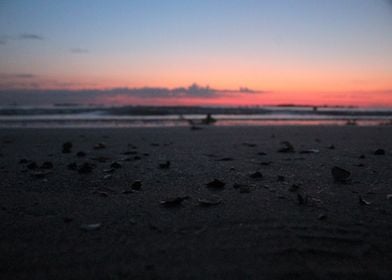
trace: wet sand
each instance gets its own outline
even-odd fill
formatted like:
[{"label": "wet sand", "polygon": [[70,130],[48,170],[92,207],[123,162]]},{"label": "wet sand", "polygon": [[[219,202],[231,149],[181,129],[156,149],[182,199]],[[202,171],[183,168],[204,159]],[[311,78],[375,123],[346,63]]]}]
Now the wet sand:
[{"label": "wet sand", "polygon": [[[0,279],[392,279],[392,196],[388,201],[388,194],[392,194],[392,127],[206,127],[200,130],[184,128],[79,129],[0,129],[0,220]],[[336,166],[351,172],[349,178],[332,178],[331,169]]]}]

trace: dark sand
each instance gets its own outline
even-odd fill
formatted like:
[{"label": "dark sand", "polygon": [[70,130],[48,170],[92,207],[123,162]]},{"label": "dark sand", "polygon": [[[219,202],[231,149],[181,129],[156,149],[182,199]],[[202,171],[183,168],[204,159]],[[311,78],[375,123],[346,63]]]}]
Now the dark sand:
[{"label": "dark sand", "polygon": [[[386,198],[392,191],[392,127],[295,127],[223,128],[208,127],[196,132],[186,128],[114,129],[50,129],[46,130],[30,129],[0,130],[0,221],[0,279],[392,279],[392,201]],[[332,166],[339,166],[353,173],[348,183],[335,183],[331,174]],[[80,163],[89,162],[97,165],[89,174],[81,174],[66,167],[73,162]],[[54,166],[47,175],[43,169],[30,170],[21,159],[35,161],[39,167],[46,161],[52,162]],[[171,196],[190,196],[179,205],[174,202],[165,207],[159,202]],[[220,204],[207,207],[199,206],[198,199],[210,199],[212,195],[223,200]],[[289,141],[295,147],[296,153],[278,153],[282,141]],[[207,188],[206,184],[216,178],[227,184],[222,188]],[[111,173],[112,178],[103,179],[113,160],[122,165]],[[70,153],[62,153],[62,144],[67,141],[74,143]],[[134,180],[142,181],[141,191],[129,191]],[[299,151],[318,148],[319,153],[302,155]],[[264,178],[252,178],[248,175],[260,170]],[[105,141],[106,148],[95,150],[92,146]],[[380,148],[385,149],[386,155],[374,155],[374,151]],[[159,164],[164,164],[170,160],[170,168],[159,168]],[[87,154],[85,158],[75,156],[81,150]],[[234,183],[248,185],[234,189]],[[91,158],[106,157],[100,162]],[[99,223],[98,228],[85,226]]]}]

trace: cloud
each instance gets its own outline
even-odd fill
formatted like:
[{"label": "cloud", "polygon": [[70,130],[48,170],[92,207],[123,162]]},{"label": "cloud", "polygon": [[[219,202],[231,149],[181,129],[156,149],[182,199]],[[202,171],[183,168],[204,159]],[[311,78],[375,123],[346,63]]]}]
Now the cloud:
[{"label": "cloud", "polygon": [[31,33],[23,33],[19,35],[19,39],[26,40],[44,40],[45,38],[43,36]]},{"label": "cloud", "polygon": [[74,48],[70,49],[71,54],[72,53],[81,54],[85,53],[89,53],[89,50],[88,49],[78,48]]},{"label": "cloud", "polygon": [[29,79],[36,78],[36,75],[29,73],[0,73],[0,80],[4,80],[19,79]]},{"label": "cloud", "polygon": [[[12,84],[0,83],[0,98],[0,103],[5,104],[9,104],[16,103],[21,104],[38,105],[60,103],[78,103],[85,104],[94,103],[96,100],[108,98],[114,99],[128,98],[151,99],[157,98],[162,99],[199,98],[209,98],[220,97],[228,95],[233,95],[263,93],[265,91],[257,91],[246,88],[241,88],[237,90],[232,89],[226,90],[215,89],[208,86],[201,86],[194,84],[187,87],[167,88],[156,88],[152,87],[134,88],[128,88],[94,89],[83,89],[79,90],[61,89],[43,89],[37,88],[35,83],[31,83],[30,89],[18,87],[10,88]],[[18,84],[23,86],[23,83]]]}]

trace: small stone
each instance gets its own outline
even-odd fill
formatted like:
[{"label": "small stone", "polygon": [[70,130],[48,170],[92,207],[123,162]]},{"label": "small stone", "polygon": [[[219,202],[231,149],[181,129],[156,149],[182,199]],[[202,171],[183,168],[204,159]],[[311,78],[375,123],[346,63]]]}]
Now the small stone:
[{"label": "small stone", "polygon": [[143,183],[139,180],[137,180],[133,182],[131,186],[131,189],[134,190],[141,190],[142,184]]},{"label": "small stone", "polygon": [[221,204],[222,200],[221,198],[217,197],[211,197],[209,198],[204,198],[198,199],[198,202],[200,206],[206,207],[213,206]]},{"label": "small stone", "polygon": [[386,153],[384,149],[377,149],[374,153],[374,155],[385,155]]},{"label": "small stone", "polygon": [[63,220],[65,223],[69,223],[73,221],[73,218],[69,217],[64,217]]},{"label": "small stone", "polygon": [[65,142],[62,147],[62,152],[65,153],[70,153],[73,145],[72,142]]},{"label": "small stone", "polygon": [[299,186],[295,184],[293,184],[289,187],[289,191],[292,192],[296,192],[299,188]]},{"label": "small stone", "polygon": [[162,169],[166,169],[170,168],[171,162],[169,161],[165,161],[167,162],[161,163],[159,164],[159,168]]},{"label": "small stone", "polygon": [[308,201],[308,196],[306,195],[304,196],[298,193],[297,194],[297,200],[299,205],[306,205]]},{"label": "small stone", "polygon": [[79,157],[85,157],[86,155],[86,153],[82,151],[78,151],[80,152],[77,152],[76,156]]},{"label": "small stone", "polygon": [[362,205],[368,206],[371,205],[371,202],[367,201],[368,200],[363,199],[361,195],[359,195],[359,204]]},{"label": "small stone", "polygon": [[47,175],[51,173],[50,171],[35,171],[30,174],[32,177],[39,178],[43,178],[47,176]]},{"label": "small stone", "polygon": [[327,215],[322,213],[323,214],[319,214],[318,216],[318,220],[325,220],[327,217]]},{"label": "small stone", "polygon": [[101,223],[95,223],[93,224],[83,224],[79,227],[83,230],[86,231],[95,231],[100,229],[102,225]]},{"label": "small stone", "polygon": [[249,176],[250,178],[255,179],[259,179],[263,178],[263,176],[261,172],[257,171],[258,172],[251,173]]},{"label": "small stone", "polygon": [[207,182],[207,187],[212,188],[219,189],[224,187],[225,185],[225,183],[217,179],[214,179],[214,180],[208,183]]},{"label": "small stone", "polygon": [[306,149],[308,150],[303,150],[298,153],[302,154],[314,154],[319,153],[319,150],[317,149]]},{"label": "small stone", "polygon": [[41,166],[41,169],[52,169],[53,167],[53,163],[48,161],[44,162]]},{"label": "small stone", "polygon": [[101,143],[97,143],[94,147],[95,150],[105,149],[106,148],[106,144],[102,142]]},{"label": "small stone", "polygon": [[67,165],[67,166],[69,170],[77,170],[77,164],[74,162]]},{"label": "small stone", "polygon": [[38,168],[38,166],[36,162],[30,162],[26,167],[31,170],[33,170],[37,168]]},{"label": "small stone", "polygon": [[112,178],[112,174],[105,174],[103,177],[104,180],[108,180]]},{"label": "small stone", "polygon": [[125,155],[136,155],[137,153],[137,151],[127,151],[121,154]]},{"label": "small stone", "polygon": [[294,153],[295,151],[294,147],[293,146],[290,142],[286,141],[284,141],[280,143],[284,146],[277,151],[280,153]]},{"label": "small stone", "polygon": [[258,146],[256,144],[252,143],[242,143],[243,146],[250,147],[252,148]]},{"label": "small stone", "polygon": [[181,206],[183,201],[190,198],[188,197],[190,196],[178,196],[180,197],[175,197],[169,198],[165,200],[162,200],[160,203],[163,207],[172,208]]},{"label": "small stone", "polygon": [[93,165],[87,162],[83,163],[80,167],[79,165],[78,171],[80,174],[84,174],[91,173],[94,167]]},{"label": "small stone", "polygon": [[280,182],[284,182],[285,181],[285,177],[281,175],[278,175],[277,177],[277,181]]},{"label": "small stone", "polygon": [[233,161],[234,159],[230,157],[226,157],[218,159],[215,161]]},{"label": "small stone", "polygon": [[347,182],[351,175],[352,174],[348,171],[342,168],[336,166],[331,169],[331,173],[335,182],[343,182],[343,183]]},{"label": "small stone", "polygon": [[243,184],[239,184],[235,183],[233,186],[234,189],[239,189],[240,193],[250,193],[252,188],[252,186]]},{"label": "small stone", "polygon": [[115,161],[116,162],[114,162],[109,166],[112,168],[117,169],[122,167],[123,166],[119,163]]}]

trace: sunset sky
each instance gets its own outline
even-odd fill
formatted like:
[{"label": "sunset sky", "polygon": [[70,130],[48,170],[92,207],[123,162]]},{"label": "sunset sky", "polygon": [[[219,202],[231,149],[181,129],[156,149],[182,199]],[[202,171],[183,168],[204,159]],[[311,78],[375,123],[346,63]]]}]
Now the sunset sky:
[{"label": "sunset sky", "polygon": [[286,103],[323,105],[392,106],[392,1],[382,0],[208,0],[122,0],[73,0],[65,1],[43,0],[0,0],[0,103],[43,103],[61,96],[66,97],[58,101],[110,104],[185,105],[266,105]]}]

